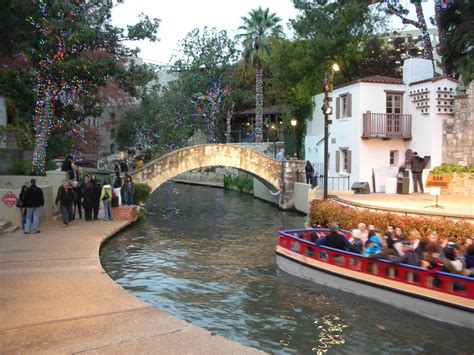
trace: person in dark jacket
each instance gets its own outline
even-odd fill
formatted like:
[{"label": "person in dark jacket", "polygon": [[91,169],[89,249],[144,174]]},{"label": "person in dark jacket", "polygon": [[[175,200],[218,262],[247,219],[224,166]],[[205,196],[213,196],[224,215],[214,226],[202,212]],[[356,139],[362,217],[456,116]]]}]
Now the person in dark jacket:
[{"label": "person in dark jacket", "polygon": [[40,188],[36,186],[36,180],[31,178],[31,186],[25,191],[24,200],[24,206],[26,209],[26,213],[25,234],[35,233],[39,233],[40,221],[40,208],[44,206],[44,197],[43,192]]},{"label": "person in dark jacket", "polygon": [[329,226],[332,232],[316,242],[316,245],[321,246],[325,246],[336,249],[348,251],[353,251],[353,247],[347,239],[343,234],[339,233],[340,227],[335,223],[331,223]]},{"label": "person in dark jacket", "polygon": [[96,179],[95,174],[91,176],[92,187],[94,192],[95,198],[95,204],[93,210],[93,219],[98,221],[98,217],[100,205],[100,197],[102,189],[100,182]]},{"label": "person in dark jacket", "polygon": [[72,210],[73,204],[76,198],[75,194],[68,182],[64,180],[62,185],[63,186],[59,187],[55,202],[57,205],[59,202],[59,206],[62,217],[63,224],[63,228],[67,227],[69,223],[72,219]]},{"label": "person in dark jacket", "polygon": [[85,189],[83,195],[83,204],[85,215],[85,220],[88,221],[92,221],[92,212],[95,206],[96,202],[96,196],[93,188],[93,184],[90,182],[85,185]]},{"label": "person in dark jacket", "polygon": [[417,152],[414,152],[412,157],[406,162],[406,165],[409,165],[411,169],[413,181],[414,191],[414,193],[418,193],[418,185],[419,185],[421,193],[424,193],[424,191],[422,179],[422,174],[423,170],[425,167],[425,161],[423,158],[419,157]]},{"label": "person in dark jacket", "polygon": [[21,191],[19,195],[19,198],[16,205],[19,209],[20,208],[22,219],[22,227],[23,231],[25,231],[26,219],[26,209],[24,205],[26,189],[27,191],[28,187],[27,185],[23,185],[21,189]]},{"label": "person in dark jacket", "polygon": [[127,205],[133,205],[134,203],[134,196],[135,186],[132,180],[132,177],[127,175],[125,181],[124,188],[123,186],[124,192],[124,197],[126,206]]},{"label": "person in dark jacket", "polygon": [[306,161],[305,169],[306,181],[307,184],[311,184],[311,180],[314,174],[314,169],[310,161]]},{"label": "person in dark jacket", "polygon": [[421,258],[418,252],[415,251],[411,249],[411,244],[409,240],[404,240],[403,242],[402,240],[402,245],[403,255],[401,256],[395,257],[391,257],[390,260],[393,263],[402,263],[415,266],[421,266]]},{"label": "person in dark jacket", "polygon": [[74,221],[75,217],[77,211],[78,213],[79,219],[82,219],[82,205],[83,191],[81,187],[78,182],[79,181],[73,181],[73,183],[72,188],[75,194],[76,198],[73,205],[73,214],[72,218]]}]

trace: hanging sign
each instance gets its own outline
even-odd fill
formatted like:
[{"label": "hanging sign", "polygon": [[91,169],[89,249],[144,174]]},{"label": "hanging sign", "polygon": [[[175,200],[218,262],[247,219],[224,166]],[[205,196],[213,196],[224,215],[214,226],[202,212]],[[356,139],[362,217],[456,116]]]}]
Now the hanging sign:
[{"label": "hanging sign", "polygon": [[3,203],[10,208],[16,205],[17,199],[17,198],[13,192],[10,191],[6,193],[2,198]]}]

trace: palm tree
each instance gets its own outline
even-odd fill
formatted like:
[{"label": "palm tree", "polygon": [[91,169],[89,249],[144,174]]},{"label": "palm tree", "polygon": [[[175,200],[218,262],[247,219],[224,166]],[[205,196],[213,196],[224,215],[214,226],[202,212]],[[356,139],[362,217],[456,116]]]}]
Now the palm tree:
[{"label": "palm tree", "polygon": [[243,32],[238,36],[243,39],[244,57],[251,65],[255,65],[256,69],[256,95],[255,138],[255,142],[262,142],[263,107],[263,64],[261,60],[261,55],[270,55],[269,44],[269,37],[272,35],[283,35],[283,29],[280,23],[281,19],[274,13],[269,13],[269,8],[264,10],[260,7],[250,11],[247,16],[241,18],[244,23],[238,30]]}]

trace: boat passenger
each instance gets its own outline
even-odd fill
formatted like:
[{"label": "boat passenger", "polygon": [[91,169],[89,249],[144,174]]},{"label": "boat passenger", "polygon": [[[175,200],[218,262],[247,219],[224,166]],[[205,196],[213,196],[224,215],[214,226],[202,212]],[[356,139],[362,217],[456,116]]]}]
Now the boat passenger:
[{"label": "boat passenger", "polygon": [[402,263],[415,266],[421,266],[421,259],[420,255],[411,248],[411,244],[409,240],[403,240],[402,243],[403,255],[398,257],[391,257],[389,260],[393,263]]},{"label": "boat passenger", "polygon": [[396,226],[394,230],[395,235],[399,238],[397,239],[403,240],[407,239],[407,237],[405,233],[403,232],[401,227]]},{"label": "boat passenger", "polygon": [[444,250],[444,262],[441,271],[461,275],[465,275],[465,259],[458,257],[458,250],[459,248],[457,244],[453,242],[449,242]]},{"label": "boat passenger", "polygon": [[359,223],[358,226],[358,228],[353,230],[352,233],[352,235],[363,241],[364,244],[364,246],[367,241],[369,236],[368,235],[369,232],[368,231],[365,223]]},{"label": "boat passenger", "polygon": [[356,234],[355,236],[354,234],[350,240],[353,250],[353,252],[360,254],[362,254],[363,248],[364,248],[364,244],[362,240],[358,237],[360,236]]},{"label": "boat passenger", "polygon": [[331,233],[320,239],[316,242],[316,245],[321,246],[325,246],[336,249],[348,251],[353,251],[352,246],[348,240],[343,234],[339,233],[339,225],[335,223],[328,224],[329,229],[331,229]]},{"label": "boat passenger", "polygon": [[417,253],[418,253],[421,260],[423,257],[424,249],[422,243],[422,239],[420,233],[416,230],[411,230],[408,236],[408,240],[409,240],[411,245],[411,249]]},{"label": "boat passenger", "polygon": [[467,270],[469,270],[469,272],[468,276],[473,277],[474,277],[474,244],[472,244],[468,246],[466,254],[464,255],[465,265]]},{"label": "boat passenger", "polygon": [[373,234],[370,238],[366,247],[363,252],[363,256],[369,257],[370,256],[374,256],[378,253],[382,251],[382,246],[380,242],[379,236],[377,234]]},{"label": "boat passenger", "polygon": [[430,231],[426,236],[424,239],[424,246],[425,254],[430,250],[431,252],[435,252],[439,254],[443,253],[442,252],[442,248],[440,244],[439,243],[439,238],[438,234],[434,231]]}]

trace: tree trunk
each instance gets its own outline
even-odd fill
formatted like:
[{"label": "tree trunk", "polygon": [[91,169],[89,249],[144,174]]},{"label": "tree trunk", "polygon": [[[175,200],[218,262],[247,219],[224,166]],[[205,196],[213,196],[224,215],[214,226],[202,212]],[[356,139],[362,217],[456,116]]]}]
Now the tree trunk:
[{"label": "tree trunk", "polygon": [[262,142],[263,138],[263,130],[262,132],[263,124],[263,66],[259,63],[256,68],[256,104],[255,127],[255,142],[258,143]]}]

